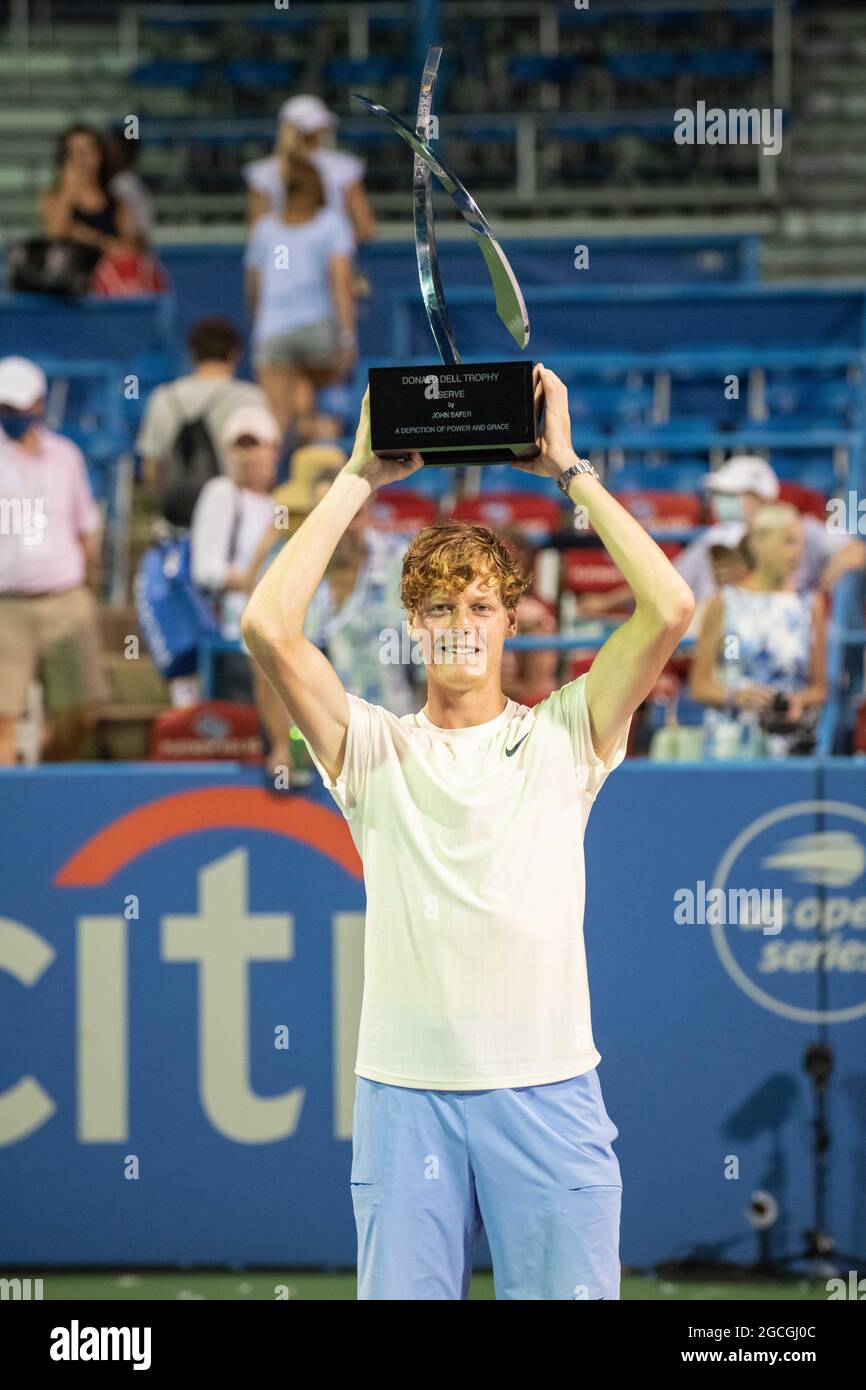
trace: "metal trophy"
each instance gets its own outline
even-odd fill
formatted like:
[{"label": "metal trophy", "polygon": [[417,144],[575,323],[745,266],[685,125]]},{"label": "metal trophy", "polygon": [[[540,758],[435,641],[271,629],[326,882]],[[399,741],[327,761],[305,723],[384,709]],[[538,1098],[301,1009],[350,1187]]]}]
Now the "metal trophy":
[{"label": "metal trophy", "polygon": [[537,423],[533,399],[532,362],[520,360],[462,364],[447,312],[440,274],[434,224],[431,170],[466,220],[485,260],[494,289],[497,314],[522,350],[529,341],[529,320],[519,284],[483,213],[462,183],[435,154],[428,141],[432,103],[442,49],[436,45],[428,50],[420,89],[415,132],[383,106],[359,94],[353,94],[367,109],[388,121],[414,151],[413,191],[415,243],[421,289],[429,323],[442,364],[369,369],[372,447],[378,453],[390,454],[418,450],[427,465],[445,466],[507,462],[537,456]]}]

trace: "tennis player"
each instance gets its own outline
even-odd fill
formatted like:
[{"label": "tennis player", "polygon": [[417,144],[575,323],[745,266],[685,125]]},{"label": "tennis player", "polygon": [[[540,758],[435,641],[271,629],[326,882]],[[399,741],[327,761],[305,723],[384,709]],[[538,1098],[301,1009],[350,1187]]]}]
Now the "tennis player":
[{"label": "tennis player", "polygon": [[625,755],[629,722],[687,628],[695,605],[691,591],[644,529],[607,493],[591,466],[572,449],[566,387],[541,364],[535,370],[536,398],[546,406],[539,459],[521,467],[550,476],[588,517],[634,594],[636,611],[603,644],[590,670],[530,709],[504,696],[500,680],[503,643],[516,632],[516,606],[526,582],[512,553],[484,526],[453,521],[430,525],[411,539],[402,567],[402,599],[426,668],[427,702],[420,712],[398,717],[345,691],[328,659],[302,635],[305,612],[341,536],[370,493],[422,467],[418,454],[401,463],[372,454],[366,396],[351,459],[258,584],[243,618],[244,640],[302,733],[327,788],[342,811],[363,862],[367,898],[364,991],[357,1060],[351,1184],[358,1237],[358,1299],[426,1300],[467,1298],[475,1243],[483,1227],[491,1249],[497,1299],[618,1299],[621,1174],[611,1143],[619,1133],[605,1111],[597,1072],[583,939],[585,823],[599,788]]}]

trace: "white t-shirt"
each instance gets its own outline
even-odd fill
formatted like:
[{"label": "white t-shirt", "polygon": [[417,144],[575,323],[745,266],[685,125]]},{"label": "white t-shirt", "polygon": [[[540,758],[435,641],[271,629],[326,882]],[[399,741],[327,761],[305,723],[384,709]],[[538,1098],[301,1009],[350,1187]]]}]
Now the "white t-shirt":
[{"label": "white t-shirt", "polygon": [[583,835],[591,805],[604,779],[625,757],[628,723],[605,763],[594,754],[582,675],[530,709],[509,699],[500,716],[475,727],[443,731],[420,712],[399,717],[352,694],[344,765],[335,783],[310,749],[321,778],[343,813],[363,863],[366,892],[365,979],[356,1073],[372,1080],[415,1088],[469,1090],[544,1084],[582,1074],[601,1061],[593,1040],[583,934],[585,887]]},{"label": "white t-shirt", "polygon": [[342,222],[329,208],[322,208],[307,223],[287,224],[276,214],[267,214],[258,219],[252,228],[244,259],[244,265],[259,272],[259,296],[251,340],[257,345],[296,329],[334,320],[336,316],[330,278],[332,257],[350,255],[352,249]]},{"label": "white t-shirt", "polygon": [[[190,561],[193,583],[207,590],[221,590],[229,569],[244,570],[251,566],[262,538],[274,521],[275,505],[273,496],[237,486],[231,478],[222,476],[209,480],[201,490],[193,511],[190,536]],[[240,637],[240,620],[249,597],[245,591],[228,591],[222,597],[220,603],[222,637],[233,639]]]}]

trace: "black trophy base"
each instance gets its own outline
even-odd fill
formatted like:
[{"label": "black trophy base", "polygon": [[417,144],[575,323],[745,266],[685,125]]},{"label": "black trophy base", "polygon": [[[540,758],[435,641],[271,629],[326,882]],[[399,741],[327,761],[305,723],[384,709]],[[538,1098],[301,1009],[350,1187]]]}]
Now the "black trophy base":
[{"label": "black trophy base", "polygon": [[538,425],[533,400],[532,363],[521,361],[369,369],[372,448],[377,453],[394,456],[418,451],[427,466],[476,466],[536,458]]}]

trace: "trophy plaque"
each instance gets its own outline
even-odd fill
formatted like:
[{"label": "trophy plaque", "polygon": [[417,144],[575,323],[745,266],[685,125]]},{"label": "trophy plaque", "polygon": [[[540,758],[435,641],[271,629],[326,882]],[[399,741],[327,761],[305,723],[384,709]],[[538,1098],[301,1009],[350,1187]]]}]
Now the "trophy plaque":
[{"label": "trophy plaque", "polygon": [[372,446],[375,452],[388,455],[419,451],[428,467],[507,462],[536,457],[538,425],[533,398],[532,363],[523,359],[462,364],[447,312],[440,274],[434,225],[432,172],[455,203],[479,246],[493,284],[497,313],[521,350],[529,341],[529,320],[518,282],[483,213],[459,179],[440,159],[429,144],[430,118],[442,48],[432,46],[427,53],[418,103],[415,131],[381,105],[355,93],[355,99],[391,124],[414,151],[413,193],[415,246],[422,297],[441,363],[418,366],[369,368],[369,381]]}]

